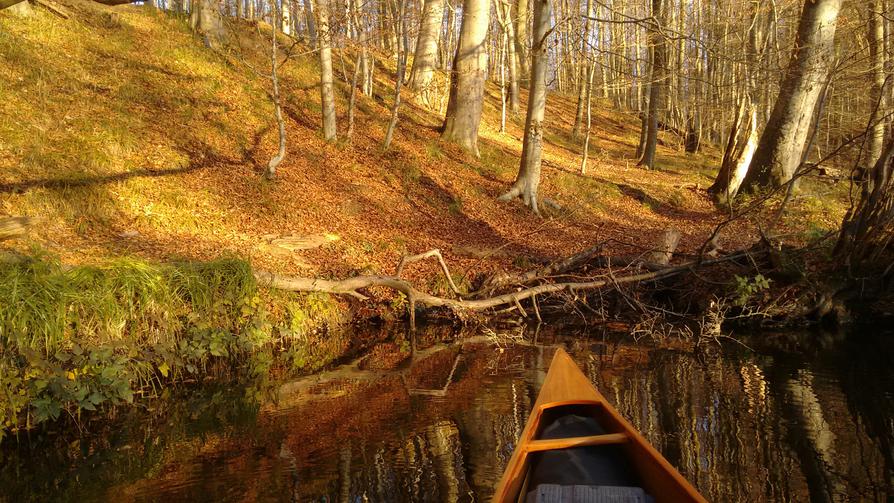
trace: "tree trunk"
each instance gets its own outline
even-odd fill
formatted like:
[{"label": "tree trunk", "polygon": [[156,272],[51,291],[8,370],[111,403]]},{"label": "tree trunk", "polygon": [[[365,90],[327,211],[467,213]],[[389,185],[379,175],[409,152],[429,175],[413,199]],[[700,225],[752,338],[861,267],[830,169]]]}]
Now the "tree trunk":
[{"label": "tree trunk", "polygon": [[317,24],[315,19],[313,1],[315,0],[303,0],[307,30],[308,42],[311,47],[315,47],[317,44],[317,30],[316,28]]},{"label": "tree trunk", "polygon": [[582,151],[581,168],[580,166],[581,175],[586,174],[588,162],[590,134],[591,133],[592,115],[591,111],[592,103],[592,88],[595,71],[595,66],[590,65],[590,69],[586,84],[586,127],[584,135],[584,141]]},{"label": "tree trunk", "polygon": [[[708,190],[718,202],[727,203],[736,196],[749,168],[758,144],[758,114],[759,104],[756,97],[758,91],[755,80],[759,60],[762,52],[758,47],[763,35],[760,28],[759,18],[761,10],[757,4],[751,4],[753,10],[748,35],[748,45],[744,70],[745,78],[745,89],[740,101],[740,106],[735,118],[722,164],[714,183]],[[738,138],[741,129],[747,129],[744,138],[741,142]],[[745,120],[747,128],[742,127]]]},{"label": "tree trunk", "polygon": [[291,4],[292,0],[281,0],[280,10],[281,28],[282,33],[288,36],[292,34],[292,15]]},{"label": "tree trunk", "polygon": [[578,96],[575,120],[572,132],[572,138],[575,140],[579,139],[584,123],[587,107],[589,79],[590,75],[589,48],[590,18],[594,17],[593,4],[593,0],[586,0],[587,17],[584,20],[583,39],[581,43],[581,57],[580,72],[581,76],[578,88]]},{"label": "tree trunk", "polygon": [[520,70],[521,75],[528,75],[529,71],[529,50],[528,52],[529,37],[530,15],[529,4],[531,0],[516,0],[515,19],[515,37],[516,53],[518,57]]},{"label": "tree trunk", "polygon": [[509,78],[508,87],[509,109],[513,116],[519,114],[519,98],[518,94],[519,90],[518,80],[518,56],[516,52],[516,41],[514,23],[512,16],[511,4],[509,0],[501,0],[496,4],[496,8],[499,15],[499,22],[505,38],[507,42],[505,48],[506,56],[505,64],[508,69]]},{"label": "tree trunk", "polygon": [[833,44],[837,19],[843,0],[813,0],[805,3],[802,13],[792,55],[770,118],[762,134],[750,168],[742,185],[744,189],[755,189],[759,187],[777,187],[790,181],[802,158],[803,151],[814,115],[814,111],[831,67],[834,48]]},{"label": "tree trunk", "polygon": [[646,129],[642,149],[642,157],[638,163],[648,169],[654,168],[658,136],[658,117],[663,107],[663,97],[666,78],[666,42],[659,29],[664,23],[661,0],[651,0],[653,20],[650,27],[649,37],[652,48],[651,67],[651,77],[647,115],[643,125]]},{"label": "tree trunk", "polygon": [[324,138],[328,141],[337,141],[336,116],[334,98],[331,39],[331,30],[329,22],[329,0],[317,0],[317,14],[318,18],[321,70],[321,98]]},{"label": "tree trunk", "polygon": [[445,0],[425,0],[417,43],[409,83],[409,87],[415,91],[421,93],[422,99],[427,104],[431,103],[432,84],[435,70],[438,62],[438,47],[444,15]]},{"label": "tree trunk", "polygon": [[531,72],[528,105],[522,154],[519,173],[514,184],[507,193],[500,196],[500,200],[507,201],[520,196],[526,205],[530,207],[535,214],[539,214],[537,195],[540,180],[543,128],[543,124],[547,94],[546,78],[549,64],[547,50],[547,36],[550,30],[551,8],[549,0],[534,0],[534,21]]},{"label": "tree trunk", "polygon": [[394,130],[397,124],[399,116],[399,109],[401,102],[401,93],[406,67],[406,56],[408,52],[408,46],[405,17],[407,0],[397,0],[400,4],[396,20],[396,29],[398,37],[401,41],[397,47],[397,67],[395,89],[395,97],[390,119],[383,145],[383,150],[387,150],[390,146],[393,136]]},{"label": "tree trunk", "polygon": [[346,138],[351,139],[353,134],[354,126],[354,114],[356,99],[356,88],[359,75],[362,69],[361,60],[365,55],[366,51],[365,45],[362,50],[358,50],[357,58],[354,65],[354,70],[351,85],[348,107],[348,126],[346,132]]},{"label": "tree trunk", "polygon": [[220,4],[219,0],[193,0],[192,10],[190,16],[190,23],[193,29],[198,33],[204,36],[206,45],[210,46],[215,42],[220,40],[224,34],[224,30],[222,18],[220,11]]},{"label": "tree trunk", "polygon": [[442,49],[441,68],[446,71],[452,67],[451,55],[454,55],[454,37],[456,29],[456,9],[455,0],[448,0],[446,5],[447,15],[446,32]]},{"label": "tree trunk", "polygon": [[869,138],[866,165],[873,166],[881,155],[885,133],[885,121],[880,119],[887,113],[887,105],[884,92],[885,80],[885,60],[883,0],[867,0],[867,6],[869,18],[868,29],[868,36],[871,70],[870,105],[872,109],[872,123]]},{"label": "tree trunk", "polygon": [[477,141],[483,105],[487,64],[486,40],[489,24],[489,14],[490,2],[486,0],[465,0],[459,42],[454,60],[447,111],[443,127],[442,138],[456,143],[475,156],[479,156]]},{"label": "tree trunk", "polygon": [[[279,146],[277,154],[269,161],[267,168],[265,172],[265,177],[270,180],[274,179],[276,175],[276,169],[285,157],[286,151],[285,123],[282,115],[279,88],[277,69],[277,23],[272,23],[271,75],[273,90],[273,100],[279,136]],[[276,10],[272,1],[271,6]]]}]

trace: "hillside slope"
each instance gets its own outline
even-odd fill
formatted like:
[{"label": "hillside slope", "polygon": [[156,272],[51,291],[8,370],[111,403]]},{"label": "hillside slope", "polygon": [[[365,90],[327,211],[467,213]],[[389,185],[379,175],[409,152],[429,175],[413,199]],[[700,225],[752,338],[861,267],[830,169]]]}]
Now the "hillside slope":
[{"label": "hillside slope", "polygon": [[[662,230],[672,226],[683,231],[682,249],[694,250],[722,218],[705,193],[717,161],[716,151],[693,155],[665,146],[658,147],[661,171],[646,172],[632,165],[639,124],[633,115],[613,111],[601,102],[594,105],[590,171],[584,176],[579,173],[579,146],[569,140],[575,102],[555,94],[549,96],[542,194],[563,206],[548,219],[537,218],[519,204],[494,200],[514,179],[521,148],[522,116],[510,121],[508,134],[499,134],[499,91],[490,87],[481,134],[481,159],[474,159],[437,138],[441,114],[410,104],[404,107],[392,150],[380,151],[392,96],[393,74],[377,71],[376,97],[359,96],[354,140],[328,144],[321,137],[316,55],[299,45],[281,71],[287,121],[288,153],[275,182],[262,181],[262,168],[275,150],[276,132],[266,84],[244,61],[262,69],[268,56],[264,27],[239,26],[240,45],[218,53],[206,48],[181,19],[135,6],[105,7],[94,3],[65,0],[73,18],[65,20],[39,9],[26,20],[0,15],[0,215],[30,215],[40,220],[28,238],[12,244],[22,250],[36,244],[60,255],[64,262],[78,263],[125,255],[164,261],[176,258],[209,259],[227,252],[247,257],[258,267],[305,275],[343,275],[360,270],[390,272],[400,255],[440,247],[459,270],[473,265],[478,270],[567,254],[599,240],[614,239],[608,248],[650,244]],[[296,253],[270,244],[274,237],[327,235],[326,246]],[[337,87],[340,135],[344,133],[347,87],[342,78]],[[344,76],[354,58],[336,55],[336,77]],[[745,232],[735,231],[723,236],[730,248],[749,239]],[[478,257],[487,252],[495,255],[483,263]],[[383,58],[377,68],[390,65]]]}]

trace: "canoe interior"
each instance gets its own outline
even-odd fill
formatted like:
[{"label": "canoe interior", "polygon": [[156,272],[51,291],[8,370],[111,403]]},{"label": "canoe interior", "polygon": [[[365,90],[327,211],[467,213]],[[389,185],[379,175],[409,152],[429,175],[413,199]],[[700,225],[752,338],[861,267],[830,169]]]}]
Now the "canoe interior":
[{"label": "canoe interior", "polygon": [[[492,501],[501,503],[524,502],[527,494],[537,483],[580,484],[642,487],[657,503],[670,502],[704,502],[704,498],[609,404],[563,350],[559,349],[556,353],[536,403]],[[584,482],[568,482],[587,470],[583,477]],[[557,478],[558,482],[549,482],[550,477]]]}]

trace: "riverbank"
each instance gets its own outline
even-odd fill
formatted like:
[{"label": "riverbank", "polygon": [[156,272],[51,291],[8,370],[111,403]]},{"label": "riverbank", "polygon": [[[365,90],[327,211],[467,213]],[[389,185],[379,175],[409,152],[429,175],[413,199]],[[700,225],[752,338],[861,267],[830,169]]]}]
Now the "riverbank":
[{"label": "riverbank", "polygon": [[248,262],[235,258],[204,262],[183,262],[160,265],[133,259],[121,259],[102,266],[65,267],[46,253],[0,264],[0,412],[0,439],[64,417],[78,423],[80,416],[97,410],[110,415],[119,407],[143,402],[179,384],[245,376],[260,380],[315,371],[363,344],[338,335],[351,319],[344,305],[324,294],[290,295],[258,288]]}]

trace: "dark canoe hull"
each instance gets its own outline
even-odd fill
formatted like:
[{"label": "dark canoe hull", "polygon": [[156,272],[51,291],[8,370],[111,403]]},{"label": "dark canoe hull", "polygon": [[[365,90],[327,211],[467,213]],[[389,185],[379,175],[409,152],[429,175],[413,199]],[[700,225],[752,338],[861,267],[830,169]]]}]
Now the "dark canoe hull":
[{"label": "dark canoe hull", "polygon": [[[562,469],[559,453],[608,450],[624,458],[620,460],[632,472],[638,483],[657,503],[672,502],[702,502],[706,501],[688,481],[607,402],[564,350],[557,349],[540,393],[514,452],[505,470],[492,501],[496,503],[512,503],[524,500],[534,474],[532,467],[539,473],[543,471],[541,464],[548,459],[554,472]],[[584,418],[599,425],[599,433],[592,435],[551,438],[544,428],[551,428],[562,417]],[[598,445],[599,449],[588,449]]]}]

